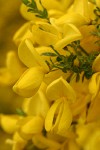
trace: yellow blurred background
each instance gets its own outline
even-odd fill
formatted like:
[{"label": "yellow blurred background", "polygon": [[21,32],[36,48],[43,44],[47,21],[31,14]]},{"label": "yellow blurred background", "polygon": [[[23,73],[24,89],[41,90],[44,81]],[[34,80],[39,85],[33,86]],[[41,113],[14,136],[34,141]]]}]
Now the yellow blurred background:
[{"label": "yellow blurred background", "polygon": [[[5,65],[5,63],[6,55],[9,50],[13,50],[17,51],[17,48],[15,44],[14,44],[12,39],[14,34],[16,31],[25,21],[20,14],[19,8],[20,9],[21,0],[0,0],[0,67],[4,67]],[[7,87],[0,85],[0,113],[9,114],[14,113],[16,111],[16,107],[20,106],[21,100],[12,90],[12,87]],[[1,128],[0,130],[0,150],[11,150],[11,146],[10,145],[5,143],[5,139],[8,138],[10,138],[10,136],[3,132]]]}]

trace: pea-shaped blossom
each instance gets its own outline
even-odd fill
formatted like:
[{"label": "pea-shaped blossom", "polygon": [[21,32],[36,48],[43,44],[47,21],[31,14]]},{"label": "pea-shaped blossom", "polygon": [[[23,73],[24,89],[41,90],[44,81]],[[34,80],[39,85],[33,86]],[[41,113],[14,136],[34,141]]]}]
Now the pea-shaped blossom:
[{"label": "pea-shaped blossom", "polygon": [[38,53],[33,46],[30,40],[26,39],[27,40],[22,41],[20,45],[19,46],[18,52],[20,60],[28,67],[30,68],[28,69],[24,72],[20,78],[14,86],[13,88],[15,92],[21,95],[22,96],[26,97],[30,97],[35,94],[38,90],[43,80],[45,73],[46,73],[50,70],[49,69],[46,63],[45,62]]},{"label": "pea-shaped blossom", "polygon": [[[37,22],[32,25],[32,30],[31,28],[32,32],[34,41],[40,45],[41,46],[47,46],[52,45],[56,48],[55,49],[59,50],[63,48],[70,43],[74,41],[78,40],[82,38],[82,36],[80,32],[77,27],[72,24],[68,23],[63,24],[60,26],[56,26],[58,25],[54,24],[51,22],[52,24],[47,23],[43,22]],[[43,39],[44,37],[44,41]]]},{"label": "pea-shaped blossom", "polygon": [[83,25],[89,24],[91,19],[90,20],[89,10],[90,12],[89,7],[89,2],[86,0],[80,0],[82,1],[78,0],[74,0],[73,5],[72,3],[72,7],[70,7],[68,11],[58,18],[55,18],[55,22],[58,26],[59,25],[66,23],[71,23],[78,27],[81,27]]},{"label": "pea-shaped blossom", "polygon": [[76,100],[76,96],[74,91],[70,85],[61,77],[60,78],[54,81],[49,85],[48,85],[46,93],[47,93],[47,97],[52,101],[55,101],[51,106],[47,114],[45,121],[45,129],[48,131],[50,131],[58,134],[64,136],[66,136],[67,130],[70,126],[72,121],[72,112],[70,107],[71,103],[75,102]]}]

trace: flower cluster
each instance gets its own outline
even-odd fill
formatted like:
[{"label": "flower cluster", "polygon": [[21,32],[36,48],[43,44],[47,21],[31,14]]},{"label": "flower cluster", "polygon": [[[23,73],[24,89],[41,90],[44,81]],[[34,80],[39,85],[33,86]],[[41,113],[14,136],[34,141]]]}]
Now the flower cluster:
[{"label": "flower cluster", "polygon": [[7,133],[13,135],[12,139],[7,139],[6,142],[12,145],[12,150],[33,150],[37,149],[54,150],[95,150],[99,150],[100,144],[100,111],[99,107],[100,101],[100,65],[99,67],[100,59],[100,0],[49,0],[23,0],[23,4],[21,6],[21,13],[24,18],[28,20],[15,34],[13,39],[18,48],[18,55],[12,51],[8,53],[7,58],[6,67],[0,69],[0,84],[8,86],[13,86],[14,93],[18,94],[22,102],[20,108],[17,108],[17,113],[10,115],[1,114],[0,119],[0,127]]}]

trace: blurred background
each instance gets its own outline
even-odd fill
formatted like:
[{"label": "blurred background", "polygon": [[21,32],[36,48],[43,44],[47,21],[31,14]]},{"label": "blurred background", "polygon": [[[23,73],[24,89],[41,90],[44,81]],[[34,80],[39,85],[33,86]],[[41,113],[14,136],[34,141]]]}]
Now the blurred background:
[{"label": "blurred background", "polygon": [[25,21],[20,14],[19,10],[20,8],[21,0],[10,0],[4,1],[6,0],[0,0],[0,65],[1,67],[3,63],[4,64],[5,55],[5,51],[7,51],[11,49],[16,49],[16,47],[13,42],[12,39],[13,36],[15,32]]},{"label": "blurred background", "polygon": [[[12,40],[13,36],[16,31],[25,21],[20,14],[19,8],[20,9],[21,0],[0,0],[0,67],[4,67],[5,65],[5,63],[6,55],[9,50],[13,50],[17,51],[17,47],[16,46],[13,42]],[[0,114],[4,113],[5,114],[10,114],[15,113],[16,109],[16,107],[20,106],[21,101],[20,97],[19,97],[12,91],[12,87],[7,87],[0,85]],[[10,145],[5,143],[5,139],[7,138],[7,140],[11,136],[3,132],[1,128],[0,129],[0,150],[11,150],[11,146]]]}]

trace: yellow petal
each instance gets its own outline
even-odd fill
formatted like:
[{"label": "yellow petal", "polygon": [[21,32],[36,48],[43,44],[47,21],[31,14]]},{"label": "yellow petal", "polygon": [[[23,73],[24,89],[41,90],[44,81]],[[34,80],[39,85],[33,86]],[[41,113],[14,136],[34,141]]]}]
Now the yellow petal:
[{"label": "yellow petal", "polygon": [[34,43],[32,36],[32,34],[30,30],[29,31],[30,23],[29,21],[28,23],[25,23],[22,27],[21,26],[19,30],[18,28],[18,30],[15,34],[13,38],[14,41],[16,45],[19,45],[21,41],[25,40],[27,38],[32,39],[30,40]]},{"label": "yellow petal", "polygon": [[59,149],[60,149],[61,145],[61,144],[58,143],[58,142],[51,139],[49,139],[40,134],[36,134],[38,135],[33,136],[32,140],[34,145],[39,148],[41,149],[45,149],[49,148],[53,149],[54,147],[54,150]]},{"label": "yellow petal", "polygon": [[79,13],[84,16],[88,19],[89,17],[89,9],[88,6],[89,8],[88,4],[88,0],[80,0],[82,1],[78,0],[75,0],[73,6],[73,11]]},{"label": "yellow petal", "polygon": [[67,23],[65,24],[61,27],[61,28],[63,35],[62,33],[63,36],[61,40],[60,40],[54,45],[55,49],[59,50],[63,48],[67,45],[74,41],[78,40],[82,38],[82,36],[79,30],[78,31],[78,27],[77,29],[73,24],[69,24]]},{"label": "yellow petal", "polygon": [[14,132],[16,133],[13,135],[13,144],[12,148],[13,150],[17,150],[24,149],[27,143],[27,141],[20,136],[18,132]]},{"label": "yellow petal", "polygon": [[38,116],[35,116],[31,118],[28,122],[24,123],[24,124],[21,128],[21,132],[25,134],[33,134],[40,133],[43,129],[43,122],[44,122],[42,118]]},{"label": "yellow petal", "polygon": [[21,75],[25,69],[25,68],[21,63],[17,55],[14,51],[10,51],[7,55],[6,65],[9,73],[10,73],[13,81],[14,83],[17,79],[18,81],[18,79]]},{"label": "yellow petal", "polygon": [[5,115],[1,115],[1,119],[0,123],[1,121],[1,126],[4,131],[10,134],[11,134],[15,132],[17,128],[17,124],[15,123],[17,123],[19,118],[18,117],[13,115],[11,116]]},{"label": "yellow petal", "polygon": [[43,92],[40,90],[31,98],[25,99],[25,100],[23,104],[23,110],[29,115],[35,115],[33,116],[37,115],[41,116],[45,118],[46,115],[49,109],[49,104],[47,99]]},{"label": "yellow petal", "polygon": [[36,21],[41,19],[37,17],[36,17],[34,13],[28,12],[28,7],[26,5],[22,4],[21,3],[20,11],[22,16],[27,20],[33,20]]},{"label": "yellow petal", "polygon": [[92,122],[100,120],[100,91],[97,97],[96,95],[96,97],[92,102],[90,105],[89,109],[88,110],[87,118],[87,122]]},{"label": "yellow petal", "polygon": [[51,100],[56,100],[62,97],[66,97],[67,98],[69,102],[74,102],[76,99],[76,95],[73,89],[68,82],[61,77],[57,79],[52,82],[52,83],[48,85],[46,93],[47,93],[47,97]]},{"label": "yellow petal", "polygon": [[78,27],[79,27],[83,25],[90,23],[89,22],[85,17],[77,12],[75,14],[75,11],[71,11],[71,12],[68,13],[68,12],[57,19],[55,20],[55,24],[60,25],[67,23],[73,24],[74,25]]},{"label": "yellow petal", "polygon": [[100,72],[96,73],[92,76],[92,77],[89,84],[89,91],[91,95],[92,93],[92,99],[96,97],[95,96],[98,94],[100,87]]},{"label": "yellow petal", "polygon": [[100,0],[96,0],[96,4],[100,9]]},{"label": "yellow petal", "polygon": [[67,136],[66,131],[70,126],[72,121],[72,113],[69,107],[68,103],[64,98],[62,109],[60,120],[59,125],[58,123],[58,127],[57,134],[64,136]]},{"label": "yellow petal", "polygon": [[61,70],[57,69],[59,70],[52,71],[47,74],[45,74],[44,82],[48,85],[49,84],[55,80],[61,77],[62,76],[65,80],[70,74],[69,73],[65,73]]},{"label": "yellow petal", "polygon": [[33,32],[35,42],[42,46],[47,46],[55,44],[59,39],[59,33],[55,27],[48,23],[44,23],[40,22],[39,24],[34,24],[32,27],[32,34]]},{"label": "yellow petal", "polygon": [[51,106],[51,107],[48,112],[45,120],[45,129],[48,131],[53,131],[53,132],[63,136],[67,136],[67,130],[70,126],[72,121],[72,114],[67,101],[65,100],[67,99],[62,98],[58,100]]},{"label": "yellow petal", "polygon": [[46,0],[47,1],[43,0],[41,1],[45,8],[49,10],[50,9],[52,9],[64,11],[65,10],[72,4],[73,0],[66,0],[68,1],[64,0],[57,1],[55,0],[50,0],[52,1]]},{"label": "yellow petal", "polygon": [[20,95],[24,97],[30,97],[34,95],[38,90],[42,82],[44,77],[44,73],[41,67],[34,67],[29,69],[28,69],[24,72],[20,78],[13,87],[13,90]]},{"label": "yellow petal", "polygon": [[18,53],[20,59],[27,67],[31,67],[42,66],[46,72],[48,71],[48,67],[46,63],[45,62],[38,53],[33,46],[31,41],[27,39],[23,41],[22,41],[20,45],[19,44]]},{"label": "yellow petal", "polygon": [[54,115],[57,109],[61,104],[61,99],[56,101],[55,102],[50,108],[47,114],[45,121],[45,128],[48,132],[49,131],[52,129],[53,123],[54,118],[55,120]]},{"label": "yellow petal", "polygon": [[96,58],[93,63],[92,68],[95,72],[99,72],[100,70],[100,64],[99,66],[100,62],[100,53]]}]

